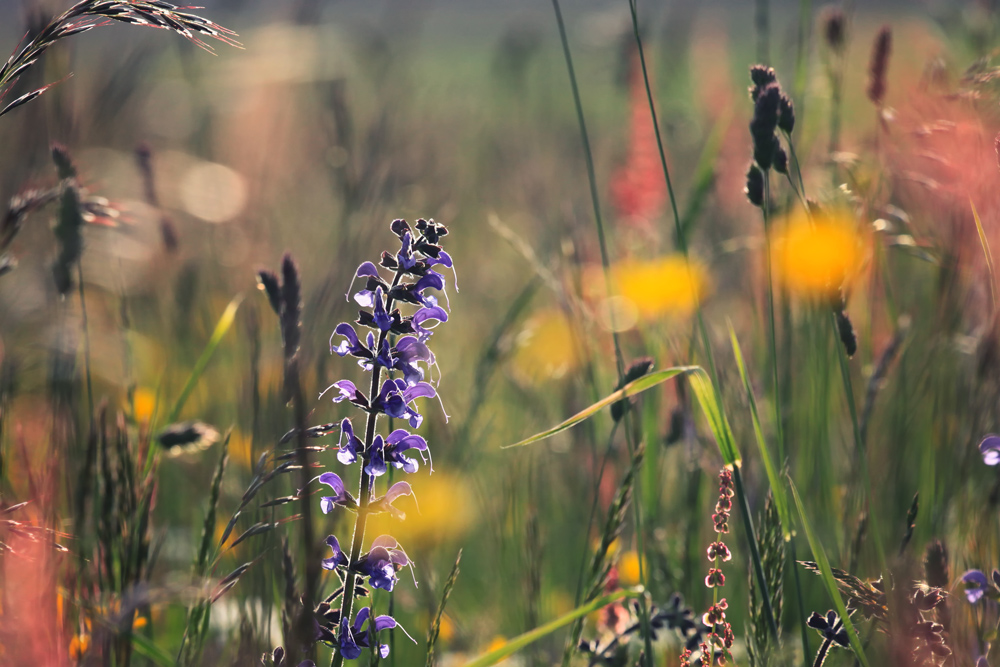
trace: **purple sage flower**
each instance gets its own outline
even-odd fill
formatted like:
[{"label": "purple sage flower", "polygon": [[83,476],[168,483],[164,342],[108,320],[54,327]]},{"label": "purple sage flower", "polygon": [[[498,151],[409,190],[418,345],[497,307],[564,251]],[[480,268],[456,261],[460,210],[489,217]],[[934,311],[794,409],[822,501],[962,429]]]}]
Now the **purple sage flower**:
[{"label": "purple sage flower", "polygon": [[1000,464],[1000,436],[993,434],[989,434],[979,443],[979,450],[983,458],[985,464],[989,466],[995,466]]},{"label": "purple sage flower", "polygon": [[979,570],[969,570],[962,576],[962,582],[966,585],[965,594],[970,604],[975,604],[983,598],[989,586],[989,581],[985,574]]}]

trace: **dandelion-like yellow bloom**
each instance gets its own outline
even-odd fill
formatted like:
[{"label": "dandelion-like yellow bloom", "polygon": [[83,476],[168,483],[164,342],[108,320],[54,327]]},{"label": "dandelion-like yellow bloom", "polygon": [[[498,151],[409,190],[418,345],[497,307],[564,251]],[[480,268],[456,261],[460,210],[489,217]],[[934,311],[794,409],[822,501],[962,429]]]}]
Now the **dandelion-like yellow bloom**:
[{"label": "dandelion-like yellow bloom", "polygon": [[707,273],[699,263],[686,261],[681,255],[671,255],[644,262],[628,261],[613,267],[612,278],[619,295],[632,302],[641,318],[649,319],[668,314],[688,315],[697,307],[707,288]]},{"label": "dandelion-like yellow bloom", "polygon": [[[709,291],[710,283],[707,269],[700,262],[676,254],[659,257],[651,260],[625,260],[612,267],[610,274],[613,293],[606,303],[615,314],[615,327],[621,330],[629,328],[640,320],[649,321],[665,316],[683,317],[692,313]],[[600,267],[594,267],[588,271],[586,283],[589,298],[606,298],[604,278]]]},{"label": "dandelion-like yellow bloom", "polygon": [[154,391],[144,387],[138,387],[135,391],[133,396],[134,410],[134,416],[137,423],[148,423],[151,419],[156,407],[157,401],[157,397]]},{"label": "dandelion-like yellow bloom", "polygon": [[517,338],[516,345],[512,360],[515,372],[527,382],[535,383],[550,379],[557,379],[564,376],[578,365],[578,357],[574,331],[568,318],[560,310],[551,310],[534,315],[529,319]]},{"label": "dandelion-like yellow bloom", "polygon": [[802,295],[826,295],[842,286],[858,268],[861,258],[862,245],[853,219],[846,212],[815,217],[811,223],[805,213],[800,211],[789,218],[786,229],[775,239],[773,262],[777,276],[792,292]]}]

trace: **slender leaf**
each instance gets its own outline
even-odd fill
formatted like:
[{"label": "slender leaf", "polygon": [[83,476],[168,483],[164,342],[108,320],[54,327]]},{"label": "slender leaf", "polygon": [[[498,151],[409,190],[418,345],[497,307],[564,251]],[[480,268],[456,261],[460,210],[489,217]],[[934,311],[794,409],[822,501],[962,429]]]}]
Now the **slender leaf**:
[{"label": "slender leaf", "polygon": [[793,532],[791,528],[791,519],[787,503],[784,486],[774,465],[762,431],[756,401],[739,343],[731,323],[729,323],[730,336],[738,368],[747,396],[750,408],[755,436],[768,479],[780,520],[785,541],[791,539]]},{"label": "slender leaf", "polygon": [[628,384],[554,427],[511,445],[506,445],[504,449],[529,445],[562,432],[582,422],[596,414],[602,409],[622,399],[636,395],[683,373],[702,371],[698,366],[681,366],[668,368],[642,377]]},{"label": "slender leaf", "polygon": [[788,482],[804,530],[816,563],[819,568],[821,577],[831,597],[836,610],[841,619],[848,634],[851,646],[856,656],[864,667],[870,667],[856,631],[851,621],[834,577],[831,567],[821,543],[817,539],[807,518],[803,504],[795,486],[789,477]]},{"label": "slender leaf", "polygon": [[617,601],[628,598],[638,598],[644,591],[640,588],[621,590],[605,595],[579,607],[548,623],[514,638],[492,651],[478,657],[464,666],[466,667],[486,667],[496,664],[530,644],[552,633],[577,619]]},{"label": "slender leaf", "polygon": [[970,196],[970,203],[980,241],[984,254],[990,279],[990,289],[994,314],[996,312],[998,304],[996,289],[996,277],[992,254],[989,245],[981,220],[974,203]]},{"label": "slender leaf", "polygon": [[156,665],[160,667],[172,667],[176,664],[175,660],[152,642],[149,638],[142,635],[133,633],[130,637],[133,647],[137,654],[149,660]]},{"label": "slender leaf", "polygon": [[183,407],[207,366],[219,344],[234,322],[237,311],[243,299],[243,295],[237,295],[228,305],[219,320],[208,342],[204,348],[173,407],[166,423],[173,423],[177,421]]},{"label": "slender leaf", "polygon": [[689,382],[696,397],[707,419],[723,458],[725,465],[735,467],[741,465],[741,458],[730,426],[709,377],[705,371],[699,367],[695,367],[690,373]]}]

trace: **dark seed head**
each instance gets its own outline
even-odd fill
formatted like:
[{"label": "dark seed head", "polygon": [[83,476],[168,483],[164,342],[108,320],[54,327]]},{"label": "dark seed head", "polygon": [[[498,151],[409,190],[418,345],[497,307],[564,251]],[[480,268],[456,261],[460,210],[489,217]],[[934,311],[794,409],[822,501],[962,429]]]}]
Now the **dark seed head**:
[{"label": "dark seed head", "polygon": [[779,114],[778,127],[787,134],[791,134],[794,128],[795,119],[793,103],[790,98],[783,91],[780,96],[779,107]]},{"label": "dark seed head", "polygon": [[843,48],[845,40],[845,17],[843,11],[838,8],[831,8],[825,15],[823,28],[825,40],[830,49],[837,53],[841,52]]},{"label": "dark seed head", "polygon": [[745,193],[752,204],[759,207],[763,205],[764,197],[764,180],[762,170],[755,164],[751,164],[746,175],[746,184],[744,190]]},{"label": "dark seed head", "polygon": [[775,151],[774,158],[774,167],[775,171],[781,174],[787,174],[788,162],[788,156],[785,150],[779,144]]},{"label": "dark seed head", "polygon": [[889,26],[884,26],[880,30],[874,42],[869,69],[869,84],[867,92],[869,99],[878,106],[882,106],[886,88],[886,74],[889,56],[891,51],[892,34]]}]

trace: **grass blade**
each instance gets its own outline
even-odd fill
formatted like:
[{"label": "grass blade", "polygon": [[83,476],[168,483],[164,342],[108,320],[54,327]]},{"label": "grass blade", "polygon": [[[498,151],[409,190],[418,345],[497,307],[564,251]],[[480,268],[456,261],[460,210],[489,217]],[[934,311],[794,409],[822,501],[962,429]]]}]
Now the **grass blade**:
[{"label": "grass blade", "polygon": [[792,536],[790,516],[784,486],[781,482],[770,455],[761,426],[756,401],[739,343],[731,323],[729,323],[729,331],[734,353],[739,371],[747,396],[750,408],[755,437],[765,469],[780,520],[785,541],[789,540]]},{"label": "grass blade", "polygon": [[512,639],[493,651],[482,655],[470,662],[466,663],[464,667],[486,667],[496,664],[530,644],[552,633],[574,621],[608,605],[623,599],[634,599],[643,594],[643,589],[637,588],[617,591],[598,598],[589,603],[585,604],[546,624]]},{"label": "grass blade", "polygon": [[234,322],[237,311],[243,299],[243,295],[237,295],[228,305],[219,320],[209,340],[197,361],[180,394],[174,404],[166,423],[170,424],[176,422],[183,407],[207,366],[219,344]]},{"label": "grass blade", "polygon": [[970,204],[980,241],[984,254],[990,278],[989,282],[993,308],[993,312],[996,313],[997,309],[996,277],[992,255],[989,245],[981,220],[971,196],[970,197]]},{"label": "grass blade", "polygon": [[699,367],[695,367],[691,372],[689,380],[692,389],[706,417],[726,465],[736,467],[741,464],[741,458],[730,426],[719,401],[718,395],[707,373]]},{"label": "grass blade", "polygon": [[683,373],[704,372],[696,366],[673,367],[649,374],[624,386],[624,387],[581,411],[556,426],[513,444],[502,447],[505,449],[529,445],[562,432],[582,422],[596,414],[602,409],[622,399],[636,395]]},{"label": "grass blade", "polygon": [[160,667],[174,667],[176,663],[174,659],[153,643],[149,638],[142,635],[133,633],[130,638],[133,646],[137,654],[149,660],[154,664]]},{"label": "grass blade", "polygon": [[832,570],[822,545],[814,535],[811,525],[806,517],[805,509],[794,484],[789,477],[788,481],[798,513],[815,561],[820,570],[821,577],[832,599],[835,609],[842,620],[849,637],[850,644],[857,658],[864,667],[870,667],[856,631],[851,621],[833,575]]},{"label": "grass blade", "polygon": [[428,630],[427,637],[427,642],[426,667],[433,667],[435,664],[434,653],[435,646],[439,635],[442,619],[446,605],[460,570],[459,568],[462,556],[462,551],[460,548],[448,578],[444,585],[441,598],[433,622]]}]

